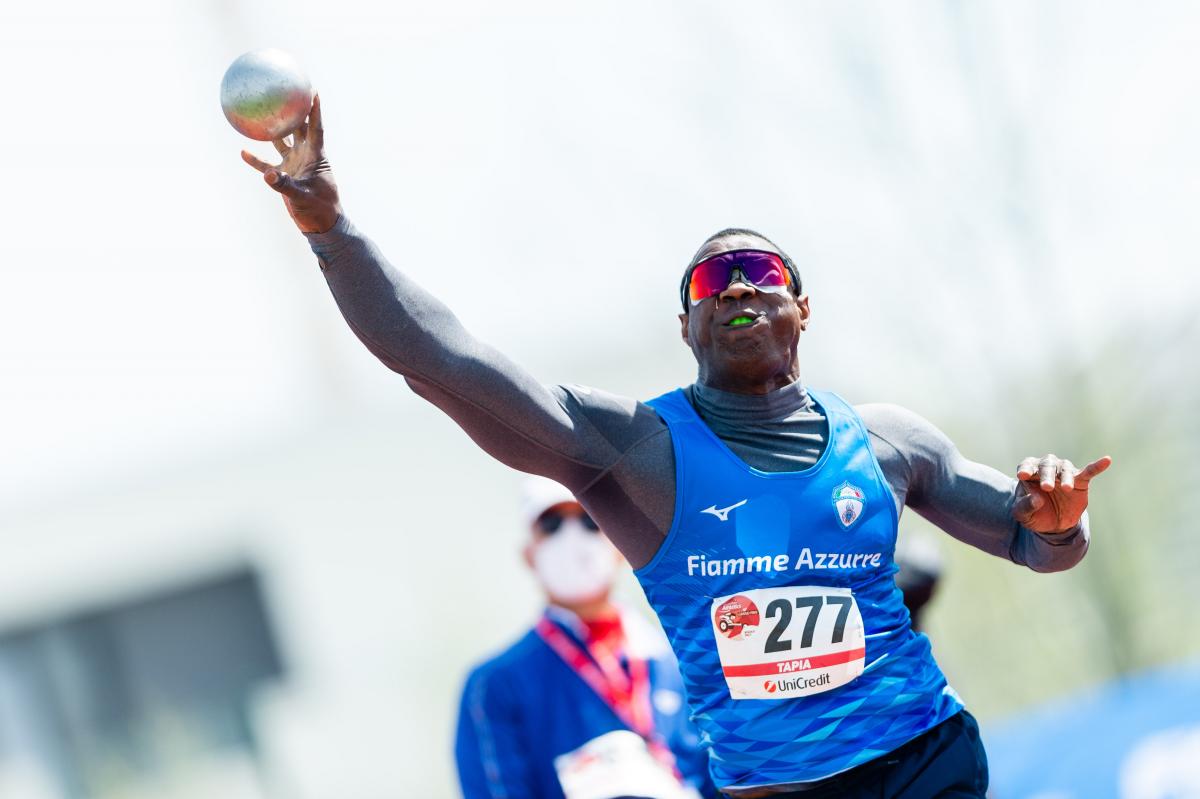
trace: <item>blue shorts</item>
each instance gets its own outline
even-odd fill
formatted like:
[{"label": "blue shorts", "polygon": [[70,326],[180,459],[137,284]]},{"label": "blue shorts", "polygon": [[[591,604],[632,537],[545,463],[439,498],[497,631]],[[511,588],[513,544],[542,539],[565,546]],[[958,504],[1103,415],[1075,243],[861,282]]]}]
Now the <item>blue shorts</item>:
[{"label": "blue shorts", "polygon": [[975,719],[969,712],[964,710],[886,755],[823,781],[803,791],[772,795],[770,799],[933,799],[985,799],[988,782],[987,760]]}]

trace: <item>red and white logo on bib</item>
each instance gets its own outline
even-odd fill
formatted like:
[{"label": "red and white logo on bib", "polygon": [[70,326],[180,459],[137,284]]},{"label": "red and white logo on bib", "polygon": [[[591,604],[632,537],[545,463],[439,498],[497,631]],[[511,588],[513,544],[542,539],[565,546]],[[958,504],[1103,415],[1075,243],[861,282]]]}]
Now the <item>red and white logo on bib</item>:
[{"label": "red and white logo on bib", "polygon": [[726,637],[732,640],[743,640],[751,636],[755,631],[760,623],[760,616],[758,608],[749,598],[743,595],[735,595],[722,603],[715,609],[713,622],[716,629]]}]

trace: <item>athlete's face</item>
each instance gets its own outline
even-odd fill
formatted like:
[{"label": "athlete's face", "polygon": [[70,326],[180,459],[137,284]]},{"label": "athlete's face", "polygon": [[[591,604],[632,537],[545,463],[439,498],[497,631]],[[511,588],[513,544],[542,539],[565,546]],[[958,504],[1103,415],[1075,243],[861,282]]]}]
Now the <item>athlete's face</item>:
[{"label": "athlete's face", "polygon": [[[808,296],[763,291],[748,283],[734,282],[718,295],[691,306],[689,312],[679,315],[682,339],[690,347],[699,364],[699,382],[718,389],[738,393],[763,394],[794,382],[799,378],[798,342],[809,321]],[[724,237],[705,244],[692,260],[693,264],[722,253],[749,249],[779,252],[771,243],[757,236],[739,234]],[[734,320],[747,315],[753,323],[730,325]]]}]

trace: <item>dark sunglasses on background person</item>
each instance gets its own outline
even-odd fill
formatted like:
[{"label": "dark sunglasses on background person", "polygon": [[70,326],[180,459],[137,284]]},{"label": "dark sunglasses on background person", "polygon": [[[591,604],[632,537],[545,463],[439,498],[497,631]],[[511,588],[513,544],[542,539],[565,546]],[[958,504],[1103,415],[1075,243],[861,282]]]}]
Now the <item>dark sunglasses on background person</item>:
[{"label": "dark sunglasses on background person", "polygon": [[730,285],[736,271],[743,280],[762,290],[783,293],[799,285],[799,279],[780,255],[771,252],[755,250],[738,250],[717,255],[695,264],[685,275],[681,287],[681,298],[685,312],[705,299],[720,294]]},{"label": "dark sunglasses on background person", "polygon": [[564,521],[569,518],[579,518],[586,529],[593,532],[599,532],[599,526],[587,513],[582,511],[569,513],[564,513],[554,510],[548,510],[539,516],[535,523],[538,529],[546,535],[551,535],[555,533],[561,528]]}]

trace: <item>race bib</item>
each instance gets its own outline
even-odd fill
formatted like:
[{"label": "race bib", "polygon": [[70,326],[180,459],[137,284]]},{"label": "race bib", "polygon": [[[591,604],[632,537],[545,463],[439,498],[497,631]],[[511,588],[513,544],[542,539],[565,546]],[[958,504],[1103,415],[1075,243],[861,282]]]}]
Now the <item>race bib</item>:
[{"label": "race bib", "polygon": [[597,737],[575,751],[556,757],[554,763],[559,781],[566,799],[610,799],[629,796],[644,797],[655,799],[700,799],[699,794],[692,788],[682,785],[672,772],[652,755],[643,739],[631,730],[617,730]]},{"label": "race bib", "polygon": [[849,684],[863,672],[865,655],[864,625],[851,589],[819,586],[793,586],[751,590],[712,601],[712,621],[720,662],[732,699],[786,699],[821,693]]}]

